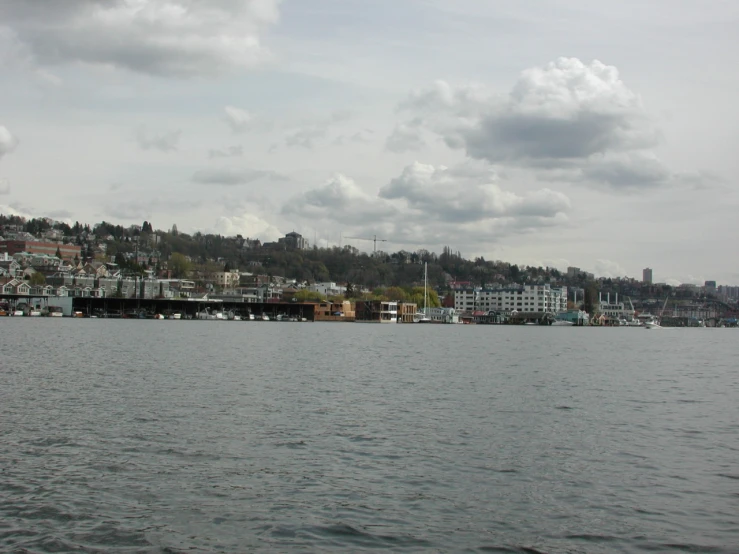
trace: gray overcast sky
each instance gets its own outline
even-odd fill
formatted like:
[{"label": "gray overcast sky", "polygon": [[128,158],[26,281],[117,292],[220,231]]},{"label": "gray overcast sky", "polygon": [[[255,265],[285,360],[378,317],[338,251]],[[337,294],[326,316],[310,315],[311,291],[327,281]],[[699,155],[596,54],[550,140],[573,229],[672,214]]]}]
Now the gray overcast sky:
[{"label": "gray overcast sky", "polygon": [[[739,3],[733,1],[465,0],[73,0],[56,2],[2,1],[0,8],[0,212],[127,224],[150,219],[156,227],[209,231],[270,239],[293,229],[322,244],[337,244],[341,236],[381,236],[389,249],[459,249],[464,255],[564,268],[572,264],[605,276],[640,276],[642,267],[652,267],[659,281],[739,283],[735,244],[739,193],[735,184],[739,138],[739,75],[733,69],[739,46]],[[343,240],[363,249],[367,243]]]}]

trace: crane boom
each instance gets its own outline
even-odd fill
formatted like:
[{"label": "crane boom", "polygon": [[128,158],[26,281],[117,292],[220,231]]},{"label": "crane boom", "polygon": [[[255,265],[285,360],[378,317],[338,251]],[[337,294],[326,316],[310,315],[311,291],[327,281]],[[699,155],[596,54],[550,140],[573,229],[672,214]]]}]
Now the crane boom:
[{"label": "crane boom", "polygon": [[352,237],[348,236],[343,238],[347,239],[360,240],[369,241],[373,242],[374,247],[374,251],[376,254],[377,248],[377,242],[388,242],[388,240],[386,239],[378,239],[376,235],[374,235],[373,238],[356,237]]}]

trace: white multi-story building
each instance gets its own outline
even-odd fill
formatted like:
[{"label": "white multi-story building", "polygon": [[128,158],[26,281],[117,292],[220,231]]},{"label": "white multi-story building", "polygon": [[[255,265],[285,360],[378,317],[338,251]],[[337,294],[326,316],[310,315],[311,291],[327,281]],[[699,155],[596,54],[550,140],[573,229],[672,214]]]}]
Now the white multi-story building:
[{"label": "white multi-story building", "polygon": [[320,283],[316,283],[308,286],[308,290],[319,293],[325,296],[336,296],[341,295],[346,293],[346,287],[338,285],[333,282],[324,282]]},{"label": "white multi-story building", "polygon": [[506,313],[518,312],[541,313],[550,313],[557,314],[567,310],[567,287],[553,288],[549,285],[527,285],[508,288],[492,289],[467,289],[455,291],[455,308],[458,312],[471,311],[494,311]]},{"label": "white multi-story building", "polygon": [[635,319],[635,311],[631,305],[627,307],[623,302],[618,302],[618,294],[615,295],[615,302],[611,301],[610,293],[607,293],[604,298],[602,294],[599,294],[599,313],[612,318],[617,318],[621,320],[631,321]]}]

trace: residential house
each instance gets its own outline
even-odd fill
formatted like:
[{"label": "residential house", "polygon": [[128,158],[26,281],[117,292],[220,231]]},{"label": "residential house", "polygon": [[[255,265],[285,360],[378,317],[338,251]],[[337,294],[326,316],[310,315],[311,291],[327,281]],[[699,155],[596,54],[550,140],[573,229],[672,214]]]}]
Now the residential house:
[{"label": "residential house", "polygon": [[13,294],[20,295],[31,295],[31,286],[27,283],[22,281],[16,285]]},{"label": "residential house", "polygon": [[15,294],[16,289],[22,282],[20,279],[14,278],[8,281],[3,285],[1,290],[2,294]]},{"label": "residential house", "polygon": [[333,296],[337,296],[342,295],[346,293],[346,287],[337,284],[333,282],[320,282],[308,286],[308,290],[319,293],[327,297]]},{"label": "residential house", "polygon": [[9,258],[10,259],[0,260],[0,276],[14,277],[20,272],[21,266],[15,259]]},{"label": "residential house", "polygon": [[239,284],[240,275],[238,270],[232,270],[227,272],[216,272],[213,277],[214,277],[214,283],[218,286],[222,288],[231,288]]},{"label": "residential house", "polygon": [[54,295],[54,288],[50,285],[38,285],[40,286],[31,287],[31,292],[29,293],[33,295],[44,296],[50,296]]}]

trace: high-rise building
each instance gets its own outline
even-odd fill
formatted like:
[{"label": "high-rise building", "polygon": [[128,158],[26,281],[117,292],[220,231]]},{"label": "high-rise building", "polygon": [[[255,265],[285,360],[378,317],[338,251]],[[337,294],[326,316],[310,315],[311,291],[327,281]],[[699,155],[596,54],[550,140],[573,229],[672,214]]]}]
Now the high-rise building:
[{"label": "high-rise building", "polygon": [[644,283],[651,284],[653,281],[653,272],[651,268],[646,268],[644,269],[643,270],[643,276],[642,280]]}]

